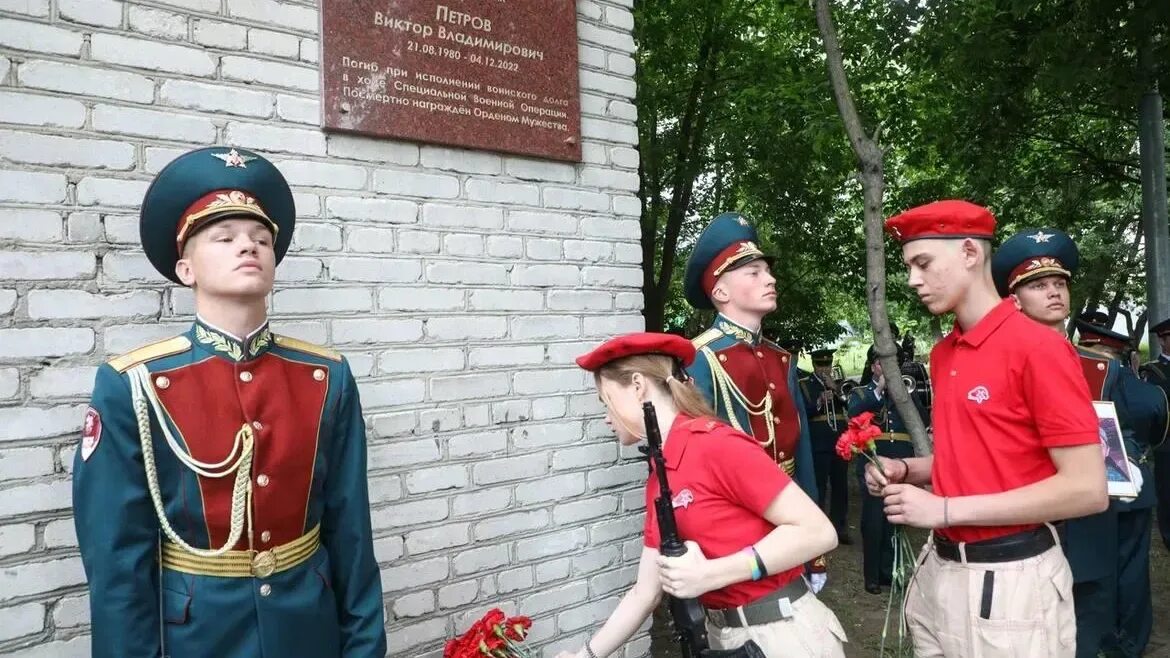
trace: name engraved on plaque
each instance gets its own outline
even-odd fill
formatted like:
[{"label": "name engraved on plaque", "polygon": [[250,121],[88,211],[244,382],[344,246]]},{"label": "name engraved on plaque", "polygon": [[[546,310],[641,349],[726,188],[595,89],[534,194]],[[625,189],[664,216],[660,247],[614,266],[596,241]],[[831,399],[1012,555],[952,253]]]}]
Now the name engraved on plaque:
[{"label": "name engraved on plaque", "polygon": [[581,159],[575,0],[322,0],[322,124],[325,129],[577,161]]}]

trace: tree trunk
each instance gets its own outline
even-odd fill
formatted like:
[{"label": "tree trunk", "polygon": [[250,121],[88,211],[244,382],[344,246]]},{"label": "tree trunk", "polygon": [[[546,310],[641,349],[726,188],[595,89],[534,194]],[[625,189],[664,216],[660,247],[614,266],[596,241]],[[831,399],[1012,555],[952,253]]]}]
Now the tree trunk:
[{"label": "tree trunk", "polygon": [[[871,137],[866,134],[856,110],[843,64],[843,59],[828,0],[815,0],[817,24],[824,43],[828,72],[836,103],[852,148],[859,162],[859,175],[863,190],[866,252],[867,303],[875,339],[875,351],[885,373],[900,373],[896,346],[890,330],[886,305],[883,221],[884,172],[882,151],[878,144],[880,129]],[[911,400],[901,377],[889,375],[886,379],[887,388],[912,438],[916,453],[921,456],[932,454],[932,447],[923,422]]]}]

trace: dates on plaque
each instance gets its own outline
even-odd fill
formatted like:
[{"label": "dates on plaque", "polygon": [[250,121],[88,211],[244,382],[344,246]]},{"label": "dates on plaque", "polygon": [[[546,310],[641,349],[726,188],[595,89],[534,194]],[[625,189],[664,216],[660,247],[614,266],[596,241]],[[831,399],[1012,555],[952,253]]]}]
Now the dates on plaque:
[{"label": "dates on plaque", "polygon": [[575,161],[581,156],[575,0],[322,0],[322,121],[325,129]]}]

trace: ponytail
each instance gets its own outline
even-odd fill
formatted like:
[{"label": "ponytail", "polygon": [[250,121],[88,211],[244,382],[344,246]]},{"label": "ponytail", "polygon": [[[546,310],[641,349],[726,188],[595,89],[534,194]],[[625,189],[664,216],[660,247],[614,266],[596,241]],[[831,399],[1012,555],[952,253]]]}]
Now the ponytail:
[{"label": "ponytail", "polygon": [[639,354],[615,360],[600,368],[595,375],[596,380],[608,379],[626,385],[630,384],[633,374],[640,373],[653,385],[668,393],[676,410],[681,413],[693,417],[716,417],[715,413],[702,394],[694,385],[693,380],[688,377],[676,360],[668,356],[659,354]]}]

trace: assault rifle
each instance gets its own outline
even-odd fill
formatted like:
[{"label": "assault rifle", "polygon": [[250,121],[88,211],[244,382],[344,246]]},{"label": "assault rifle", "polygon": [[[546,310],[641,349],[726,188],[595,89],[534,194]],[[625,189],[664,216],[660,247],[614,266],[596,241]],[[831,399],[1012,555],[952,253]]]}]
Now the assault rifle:
[{"label": "assault rifle", "polygon": [[[705,610],[697,598],[682,599],[667,595],[668,605],[673,622],[676,640],[680,643],[682,658],[766,658],[757,644],[750,640],[744,646],[730,650],[710,650],[705,623],[706,617]],[[653,403],[649,401],[643,403],[643,408],[648,447],[647,452],[651,465],[651,470],[656,474],[659,484],[659,496],[654,503],[660,538],[659,553],[668,557],[678,557],[686,554],[687,548],[679,536],[673,508],[673,498],[667,478],[660,431]]]}]

